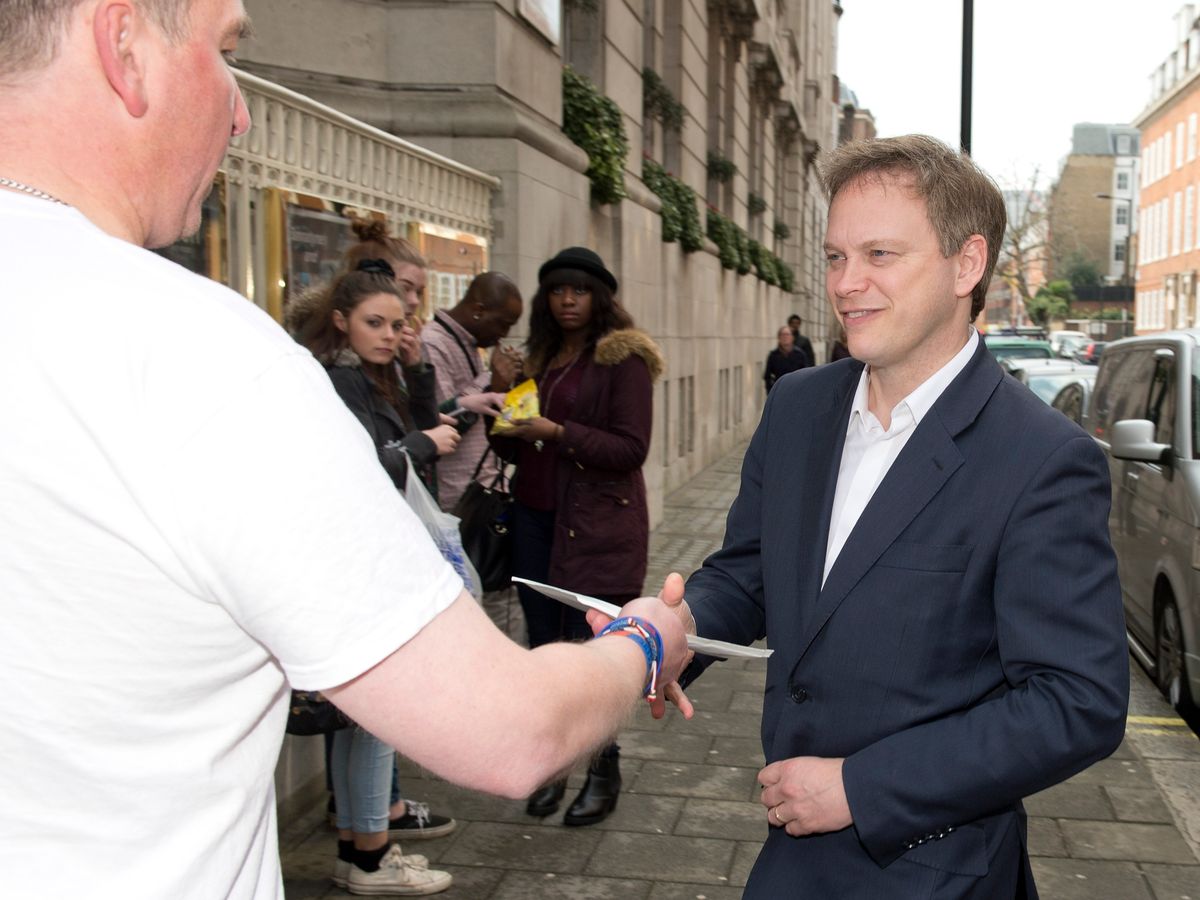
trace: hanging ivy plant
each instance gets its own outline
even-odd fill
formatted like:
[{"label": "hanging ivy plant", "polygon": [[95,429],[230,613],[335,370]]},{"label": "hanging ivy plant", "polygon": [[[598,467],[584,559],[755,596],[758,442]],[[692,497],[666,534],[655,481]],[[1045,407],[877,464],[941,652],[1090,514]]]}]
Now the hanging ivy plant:
[{"label": "hanging ivy plant", "polygon": [[757,215],[766,211],[767,207],[767,201],[758,194],[751,192],[748,196],[747,204],[750,215]]},{"label": "hanging ivy plant", "polygon": [[734,163],[717,151],[709,150],[707,157],[706,166],[708,175],[720,183],[728,183],[739,171]]},{"label": "hanging ivy plant", "polygon": [[586,174],[590,181],[593,201],[602,204],[616,203],[626,196],[624,188],[624,171],[629,145],[620,110],[612,100],[601,93],[595,84],[566,65],[563,70],[563,132],[588,154],[589,164]]},{"label": "hanging ivy plant", "polygon": [[710,206],[707,215],[707,235],[718,245],[720,262],[724,268],[735,270],[740,274],[748,274],[752,268],[759,279],[790,292],[794,292],[794,273],[782,260],[758,242],[751,239],[744,230]]},{"label": "hanging ivy plant", "polygon": [[652,69],[648,67],[643,69],[643,98],[645,115],[659,121],[665,129],[678,132],[682,129],[686,111],[684,106],[673,94],[659,75]]},{"label": "hanging ivy plant", "polygon": [[772,230],[774,236],[780,240],[787,240],[791,235],[790,228],[783,222],[777,219],[774,223]]},{"label": "hanging ivy plant", "polygon": [[697,207],[697,196],[689,186],[669,173],[654,160],[645,159],[643,163],[643,180],[649,189],[659,197],[661,202],[662,234],[664,243],[678,241],[685,254],[701,249],[704,244]]}]

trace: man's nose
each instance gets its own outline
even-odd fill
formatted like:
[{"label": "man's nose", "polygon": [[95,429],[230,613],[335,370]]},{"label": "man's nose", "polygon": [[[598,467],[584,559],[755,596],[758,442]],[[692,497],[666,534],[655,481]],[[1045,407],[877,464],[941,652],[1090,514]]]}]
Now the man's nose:
[{"label": "man's nose", "polygon": [[237,137],[245,133],[250,129],[252,122],[244,97],[240,89],[235,87],[234,113],[232,125],[232,137]]},{"label": "man's nose", "polygon": [[838,267],[830,269],[828,276],[828,283],[833,293],[837,296],[847,296],[865,290],[867,282],[865,264],[854,258],[848,258]]}]

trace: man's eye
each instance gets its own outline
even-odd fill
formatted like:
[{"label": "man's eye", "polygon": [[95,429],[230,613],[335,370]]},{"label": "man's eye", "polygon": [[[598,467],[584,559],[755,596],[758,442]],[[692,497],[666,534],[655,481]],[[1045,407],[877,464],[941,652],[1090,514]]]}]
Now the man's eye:
[{"label": "man's eye", "polygon": [[882,258],[890,255],[890,251],[879,249],[875,249],[870,251],[870,256],[877,258]]}]

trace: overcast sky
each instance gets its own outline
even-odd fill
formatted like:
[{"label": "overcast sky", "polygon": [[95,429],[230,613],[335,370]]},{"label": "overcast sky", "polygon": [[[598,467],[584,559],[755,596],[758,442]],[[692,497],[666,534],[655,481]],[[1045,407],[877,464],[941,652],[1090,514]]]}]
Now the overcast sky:
[{"label": "overcast sky", "polygon": [[[1148,104],[1149,75],[1174,47],[1172,17],[1184,4],[1176,0],[974,0],[973,153],[977,161],[1004,186],[1026,185],[1036,167],[1043,187],[1057,174],[1060,159],[1069,152],[1073,125],[1081,122],[1128,123]],[[839,25],[837,74],[874,116],[880,136],[917,132],[928,133],[956,146],[959,142],[962,0],[840,0],[844,10]]]}]

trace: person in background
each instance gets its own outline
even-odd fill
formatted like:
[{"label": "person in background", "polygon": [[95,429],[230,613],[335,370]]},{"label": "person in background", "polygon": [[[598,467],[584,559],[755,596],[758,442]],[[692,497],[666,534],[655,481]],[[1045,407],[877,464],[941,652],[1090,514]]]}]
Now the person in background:
[{"label": "person in background", "polygon": [[[326,305],[309,318],[302,341],[326,367],[336,391],[371,436],[381,460],[399,492],[406,488],[407,452],[416,463],[452,453],[460,438],[455,425],[443,422],[427,432],[412,431],[411,423],[438,420],[432,389],[432,371],[424,364],[407,318],[412,312],[390,266],[382,260],[362,259],[357,270],[341,275],[327,291]],[[357,724],[333,733],[328,763],[335,798],[334,813],[338,836],[338,851],[333,874],[333,883],[354,893],[432,893],[447,889],[453,881],[448,873],[429,869],[424,856],[405,856],[391,838],[441,836],[454,830],[455,820],[431,813],[425,804],[399,798],[393,749]],[[399,354],[414,391],[406,396],[401,388],[395,363]]]},{"label": "person in background", "polygon": [[[498,272],[485,272],[473,279],[461,301],[450,310],[437,310],[421,333],[422,351],[435,372],[435,391],[438,402],[458,401],[483,393],[509,391],[521,373],[521,356],[498,344],[521,317],[523,306],[520,291],[508,277]],[[444,510],[452,510],[464,491],[476,466],[488,447],[486,433],[489,421],[475,421],[464,433],[456,454],[438,466],[438,500]],[[480,480],[490,483],[498,470],[490,453],[480,473]],[[484,366],[480,350],[490,350],[489,366]]]},{"label": "person in background", "polygon": [[[450,310],[438,310],[421,333],[423,352],[435,371],[438,403],[469,406],[481,400],[493,403],[492,413],[503,400],[502,392],[511,389],[522,371],[521,355],[499,344],[522,315],[523,303],[519,290],[508,277],[498,272],[484,272],[473,279],[461,301]],[[443,511],[452,512],[475,472],[482,483],[491,485],[499,471],[498,458],[488,450],[487,433],[491,418],[472,416],[462,431],[463,438],[455,454],[437,465],[438,501]],[[520,643],[527,640],[526,622],[512,586],[484,593],[481,601],[484,609],[498,628]],[[486,367],[480,351],[490,350],[489,363]]]},{"label": "person in background", "polygon": [[800,350],[794,346],[794,334],[788,326],[781,326],[777,333],[777,347],[771,350],[767,358],[763,376],[766,391],[769,393],[779,378],[789,373],[811,366],[811,360]]},{"label": "person in background", "polygon": [[788,317],[787,324],[793,334],[795,347],[804,353],[809,361],[809,366],[816,366],[816,358],[810,339],[804,335],[800,331],[802,324],[802,318],[797,314],[793,314]]},{"label": "person in background", "polygon": [[[596,253],[586,248],[571,246],[543,264],[538,272],[539,286],[531,302],[526,358],[529,374],[537,380],[541,416],[517,422],[512,436],[489,438],[502,457],[517,462],[514,483],[514,574],[620,603],[640,593],[648,562],[648,515],[642,467],[648,453],[652,423],[652,385],[665,366],[658,348],[647,334],[634,328],[632,319],[616,299],[618,281]],[[563,818],[566,825],[590,825],[602,821],[615,809],[620,789],[619,748],[614,741],[590,765],[586,783]],[[583,614],[522,586],[518,588],[532,647],[589,637],[593,633]],[[565,776],[548,783],[529,798],[526,812],[537,817],[555,813],[565,792]]]}]

